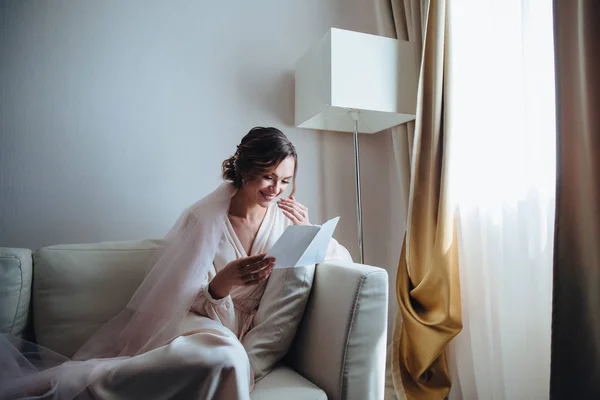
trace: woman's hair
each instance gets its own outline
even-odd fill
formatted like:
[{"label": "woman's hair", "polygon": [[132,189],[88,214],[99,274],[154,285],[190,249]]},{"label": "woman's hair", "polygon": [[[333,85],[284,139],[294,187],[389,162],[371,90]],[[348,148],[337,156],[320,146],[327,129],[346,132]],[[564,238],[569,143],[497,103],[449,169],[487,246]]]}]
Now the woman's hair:
[{"label": "woman's hair", "polygon": [[237,150],[233,156],[225,160],[222,164],[222,176],[224,180],[231,180],[236,188],[241,188],[243,181],[250,181],[258,178],[279,165],[283,160],[290,156],[294,157],[295,162],[294,173],[294,180],[292,184],[292,195],[295,190],[295,180],[298,164],[296,151],[293,145],[289,140],[279,129],[272,127],[254,127],[242,139],[240,145],[237,146]]}]

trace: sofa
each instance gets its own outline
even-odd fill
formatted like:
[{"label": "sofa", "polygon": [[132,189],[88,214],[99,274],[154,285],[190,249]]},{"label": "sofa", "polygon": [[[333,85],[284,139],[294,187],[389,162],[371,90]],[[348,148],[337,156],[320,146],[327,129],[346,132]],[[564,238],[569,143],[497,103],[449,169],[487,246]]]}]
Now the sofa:
[{"label": "sofa", "polygon": [[[257,383],[251,395],[252,400],[348,399],[365,400],[383,398],[387,323],[388,283],[387,273],[382,268],[350,263],[325,263],[318,266],[304,316],[288,354],[272,371]],[[162,242],[152,240],[62,245],[45,247],[35,251],[16,248],[0,248],[0,331],[30,340],[68,357],[100,326],[123,308],[145,275],[149,259]]]}]

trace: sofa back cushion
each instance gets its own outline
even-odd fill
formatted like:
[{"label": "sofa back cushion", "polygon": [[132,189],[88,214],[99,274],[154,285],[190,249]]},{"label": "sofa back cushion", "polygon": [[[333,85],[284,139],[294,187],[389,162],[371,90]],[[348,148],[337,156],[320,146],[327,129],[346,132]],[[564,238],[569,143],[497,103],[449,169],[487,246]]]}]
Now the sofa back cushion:
[{"label": "sofa back cushion", "polygon": [[5,333],[20,337],[24,337],[25,330],[28,320],[31,291],[32,271],[32,256],[31,251],[27,249],[7,248],[0,248],[0,333]]},{"label": "sofa back cushion", "polygon": [[153,255],[162,245],[161,241],[144,240],[146,241],[112,242],[54,246],[42,248],[34,253],[33,306],[33,322],[37,343],[70,358],[97,329],[124,308],[144,278]]}]

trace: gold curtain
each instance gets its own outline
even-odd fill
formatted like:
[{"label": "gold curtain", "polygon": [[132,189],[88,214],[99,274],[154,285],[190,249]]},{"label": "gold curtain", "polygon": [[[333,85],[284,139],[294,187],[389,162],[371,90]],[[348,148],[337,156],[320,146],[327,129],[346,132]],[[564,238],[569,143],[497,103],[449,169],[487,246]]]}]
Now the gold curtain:
[{"label": "gold curtain", "polygon": [[600,392],[600,34],[600,0],[554,0],[554,12],[558,151],[557,158],[557,192],[555,226],[553,321],[552,329],[551,398],[557,399],[578,398],[600,398]]},{"label": "gold curtain", "polygon": [[444,60],[446,48],[446,0],[391,0],[388,7],[380,7],[389,16],[397,38],[414,42],[422,55],[418,97],[417,117],[414,125],[407,124],[399,133],[404,134],[409,143],[408,148],[412,150],[412,161],[407,229],[402,248],[397,280],[397,292],[399,311],[394,328],[391,364],[393,383],[398,399],[442,399],[448,395],[451,385],[445,350],[448,343],[462,329],[456,229],[454,215],[447,198],[447,178],[444,167],[447,161],[444,157],[447,141],[444,134]]}]

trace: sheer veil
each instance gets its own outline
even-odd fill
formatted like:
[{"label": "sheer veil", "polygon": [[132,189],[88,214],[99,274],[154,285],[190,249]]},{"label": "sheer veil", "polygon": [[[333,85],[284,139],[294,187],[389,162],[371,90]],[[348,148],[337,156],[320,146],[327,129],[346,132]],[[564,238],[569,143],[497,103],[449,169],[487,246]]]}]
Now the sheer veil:
[{"label": "sheer veil", "polygon": [[232,196],[237,192],[232,183],[224,183],[213,192],[187,209],[167,234],[164,245],[153,258],[148,274],[123,310],[99,329],[75,354],[72,360],[35,344],[5,335],[0,335],[0,399],[35,398],[71,399],[78,395],[103,371],[121,358],[135,356],[163,345],[175,337],[194,300],[216,254],[218,243],[223,231],[223,220],[226,216]]}]

